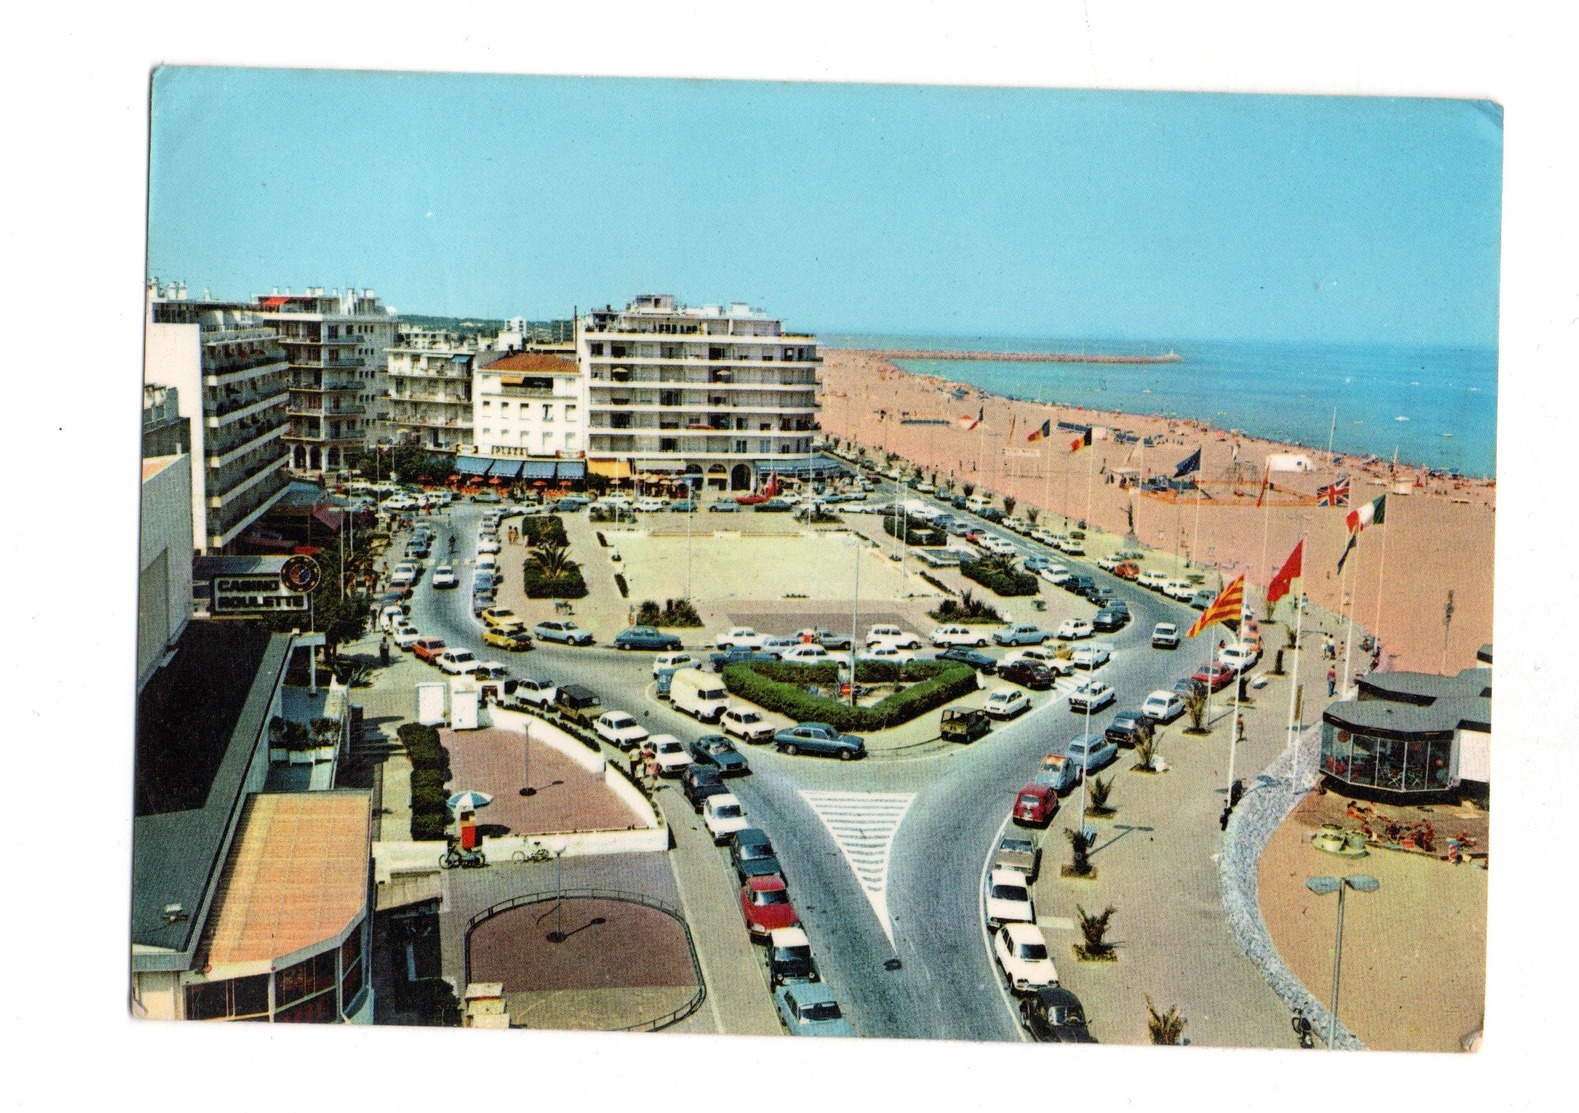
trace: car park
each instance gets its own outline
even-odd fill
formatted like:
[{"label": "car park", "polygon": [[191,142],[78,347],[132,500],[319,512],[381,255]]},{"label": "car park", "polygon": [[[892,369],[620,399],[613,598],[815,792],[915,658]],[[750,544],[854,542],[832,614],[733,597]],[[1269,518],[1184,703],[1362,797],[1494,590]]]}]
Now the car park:
[{"label": "car park", "polygon": [[736,736],[749,743],[761,743],[773,739],[775,730],[764,716],[755,709],[730,707],[721,714],[720,725],[725,734]]},{"label": "car park", "polygon": [[987,717],[1002,720],[1012,718],[1030,710],[1031,705],[1029,699],[1024,692],[1008,688],[999,688],[989,694],[983,709]]},{"label": "car park", "polygon": [[842,1012],[831,990],[821,982],[795,982],[780,987],[775,994],[775,1003],[781,1020],[791,1036],[832,1037],[852,1037],[854,1033]]},{"label": "car park", "polygon": [[[1057,674],[1045,664],[1026,658],[999,665],[997,672],[999,678],[1032,690],[1050,690],[1056,682]],[[1024,709],[1028,709],[1030,703],[1023,693],[1016,693],[1025,703]],[[990,714],[994,704],[993,699],[989,695],[988,708]],[[999,689],[998,692],[1012,692],[1012,689]],[[1018,710],[1011,713],[1017,714]]]},{"label": "car park", "polygon": [[1097,712],[1116,701],[1116,695],[1112,687],[1100,680],[1088,679],[1075,687],[1069,694],[1069,706],[1072,711]]},{"label": "car park", "polygon": [[517,707],[529,706],[543,708],[551,706],[554,700],[555,686],[553,682],[545,678],[537,677],[528,677],[516,681],[510,693],[513,705]]},{"label": "car park", "polygon": [[452,675],[468,675],[482,662],[469,650],[457,647],[449,647],[438,654],[433,660],[441,670]]},{"label": "car park", "polygon": [[1089,670],[1093,670],[1106,664],[1111,660],[1113,648],[1109,643],[1090,642],[1084,645],[1076,647],[1072,652],[1070,660],[1075,667]]},{"label": "car park", "polygon": [[792,756],[801,753],[836,757],[842,760],[864,757],[866,753],[864,740],[858,736],[840,732],[828,724],[806,722],[774,732],[773,739],[775,747],[779,752]]},{"label": "car park", "polygon": [[710,767],[716,769],[721,776],[742,775],[749,773],[748,762],[723,735],[710,734],[698,737],[688,744],[688,750],[693,760],[693,767]]},{"label": "car park", "polygon": [[1133,747],[1142,742],[1149,741],[1154,735],[1154,721],[1142,710],[1132,710],[1117,713],[1104,731],[1104,737],[1119,747]]},{"label": "car park", "polygon": [[620,631],[613,640],[613,646],[620,650],[649,650],[672,651],[679,650],[682,646],[681,640],[673,635],[665,634],[652,626],[631,626]]},{"label": "car park", "polygon": [[986,675],[991,675],[997,670],[997,661],[990,656],[979,651],[961,646],[955,646],[937,654],[936,659],[942,661],[953,661],[969,665]]},{"label": "car park", "polygon": [[622,750],[629,751],[648,739],[650,733],[629,713],[621,711],[606,711],[593,722],[594,733],[601,739]]},{"label": "car park", "polygon": [[989,929],[995,930],[1005,923],[1035,923],[1034,903],[1024,874],[1016,870],[998,869],[989,872],[985,902],[985,916]]},{"label": "car park", "polygon": [[966,646],[982,647],[988,644],[988,636],[982,628],[958,624],[950,624],[937,627],[930,632],[929,641],[935,647],[940,648]]},{"label": "car park", "polygon": [[555,710],[565,717],[584,726],[590,726],[602,712],[599,696],[591,690],[579,684],[566,684],[558,687],[555,691],[553,703]]},{"label": "car park", "polygon": [[753,941],[767,940],[773,930],[799,924],[799,918],[789,898],[786,884],[781,876],[751,876],[740,891],[740,908]]},{"label": "car park", "polygon": [[548,620],[538,623],[533,629],[533,634],[538,640],[585,646],[593,644],[593,635],[570,621]]},{"label": "car park", "polygon": [[1050,637],[1049,633],[1030,623],[1009,623],[994,632],[992,636],[994,643],[1000,646],[1018,646],[1041,645]]},{"label": "car park", "polygon": [[809,942],[803,929],[799,927],[787,927],[770,931],[768,950],[768,966],[771,985],[775,988],[783,984],[793,982],[817,982],[821,980]]},{"label": "car park", "polygon": [[1189,678],[1209,687],[1212,692],[1220,690],[1228,685],[1235,676],[1234,672],[1216,663],[1212,663],[1203,666],[1195,671]]},{"label": "car park", "polygon": [[779,658],[782,662],[795,664],[808,665],[825,664],[835,659],[821,646],[814,644],[797,644],[785,649]]},{"label": "car park", "polygon": [[1035,1042],[1096,1043],[1096,1039],[1089,1032],[1082,1004],[1074,993],[1057,984],[1040,988],[1020,1001],[1020,1024]]},{"label": "car park", "polygon": [[430,582],[434,589],[453,589],[459,586],[459,579],[455,574],[452,566],[448,564],[441,564],[436,567]]},{"label": "car park", "polygon": [[445,651],[446,645],[442,639],[432,636],[419,638],[412,644],[411,649],[415,657],[430,664],[435,664],[439,655]]},{"label": "car park", "polygon": [[1076,618],[1065,619],[1054,635],[1058,640],[1075,640],[1092,637],[1093,631],[1091,623],[1085,620]]},{"label": "car park", "polygon": [[1001,837],[993,855],[990,866],[990,870],[1007,869],[1014,870],[1025,875],[1027,884],[1034,883],[1040,872],[1041,851],[1032,837],[1009,831]]},{"label": "car park", "polygon": [[1014,922],[1001,926],[994,937],[994,958],[1015,993],[1022,994],[1058,984],[1058,975],[1041,931],[1034,923]]},{"label": "car park", "polygon": [[1173,650],[1179,646],[1181,640],[1179,630],[1176,624],[1164,622],[1155,625],[1151,639],[1152,648]]},{"label": "car park", "polygon": [[1185,713],[1185,706],[1181,696],[1176,692],[1158,690],[1151,693],[1142,704],[1141,711],[1146,717],[1156,722],[1171,723]]},{"label": "car park", "polygon": [[867,632],[864,643],[869,647],[880,644],[893,646],[902,649],[919,649],[924,643],[915,634],[904,631],[897,625],[873,625]]},{"label": "car park", "polygon": [[484,630],[482,641],[487,645],[514,651],[526,651],[534,647],[530,636],[522,626],[505,626]]},{"label": "car park", "polygon": [[725,845],[733,834],[749,826],[744,806],[733,794],[727,792],[706,797],[701,810],[704,825],[712,836],[715,845]]},{"label": "car park", "polygon": [[682,791],[697,813],[701,813],[704,801],[714,796],[727,794],[730,790],[724,785],[720,772],[716,767],[693,764],[682,774],[681,783]]},{"label": "car park", "polygon": [[782,869],[767,833],[758,828],[748,827],[736,833],[730,843],[730,860],[738,878],[743,885],[751,877],[782,876]]}]

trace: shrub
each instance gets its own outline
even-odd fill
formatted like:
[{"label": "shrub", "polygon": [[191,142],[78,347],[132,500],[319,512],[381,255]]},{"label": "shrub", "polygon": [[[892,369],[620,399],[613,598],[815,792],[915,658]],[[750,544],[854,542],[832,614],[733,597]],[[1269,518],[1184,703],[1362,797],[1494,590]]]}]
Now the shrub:
[{"label": "shrub", "polygon": [[548,576],[536,561],[526,561],[523,565],[523,588],[528,598],[576,599],[583,598],[589,593],[579,565],[567,559],[559,576]]},{"label": "shrub", "polygon": [[926,571],[922,571],[920,574],[923,580],[943,593],[947,596],[952,597],[956,595],[955,591],[947,585]]},{"label": "shrub", "polygon": [[1187,1020],[1178,1011],[1177,1006],[1170,1006],[1165,1013],[1159,1012],[1147,994],[1146,1001],[1148,1016],[1148,1034],[1152,1045],[1179,1045],[1182,1041],[1183,1033]]},{"label": "shrub", "polygon": [[440,787],[425,785],[420,788],[414,783],[411,792],[412,808],[413,812],[428,812],[447,813],[447,794],[442,787],[442,781]]},{"label": "shrub", "polygon": [[[614,579],[622,598],[627,598],[629,594],[628,583],[622,573],[616,573]],[[583,585],[582,595],[586,594]]]},{"label": "shrub", "polygon": [[1000,597],[1028,596],[1037,594],[1039,586],[1036,576],[1011,568],[1004,570],[1001,564],[990,563],[985,560],[962,561],[960,571],[967,578],[981,584]]},{"label": "shrub", "polygon": [[975,598],[970,591],[966,590],[957,602],[951,599],[944,600],[936,610],[929,613],[931,617],[940,621],[962,624],[998,624],[1004,621],[1000,613],[992,606]]},{"label": "shrub", "polygon": [[436,841],[444,839],[448,822],[447,814],[430,812],[420,813],[413,812],[410,823],[410,834],[413,841]]},{"label": "shrub", "polygon": [[699,627],[703,624],[695,608],[687,599],[670,599],[665,601],[662,609],[654,600],[645,600],[638,606],[635,617],[635,624],[642,625],[669,627]]},{"label": "shrub", "polygon": [[1075,949],[1078,956],[1086,960],[1100,960],[1112,958],[1114,945],[1106,941],[1105,937],[1109,927],[1111,918],[1116,912],[1116,908],[1110,905],[1099,913],[1089,913],[1077,903],[1076,908],[1078,925],[1084,940],[1083,945],[1077,945]]},{"label": "shrub", "polygon": [[436,771],[442,775],[440,783],[448,779],[450,773],[449,756],[447,749],[440,744],[438,732],[432,727],[414,723],[405,723],[398,728],[397,734],[405,748],[415,773],[423,770]]},{"label": "shrub", "polygon": [[1013,516],[1014,510],[1017,504],[1017,500],[1012,496],[1004,496],[1003,500],[1003,509],[1005,516]]},{"label": "shrub", "polygon": [[522,518],[521,531],[522,538],[528,545],[537,546],[546,544],[564,546],[569,544],[563,522],[557,515],[533,515]]},{"label": "shrub", "polygon": [[870,707],[851,707],[835,698],[812,695],[799,685],[806,683],[837,684],[837,666],[804,667],[765,662],[745,662],[727,666],[722,676],[730,692],[767,709],[788,715],[799,721],[823,721],[841,730],[879,730],[905,722],[976,689],[975,670],[966,664],[926,661],[899,667],[887,662],[857,662],[857,681],[887,683],[899,679],[916,680],[914,684]]},{"label": "shrub", "polygon": [[911,517],[902,518],[898,515],[883,515],[883,528],[888,535],[899,538],[911,546],[934,547],[943,545],[946,541],[946,534],[941,530],[923,523]]},{"label": "shrub", "polygon": [[422,789],[434,789],[442,791],[446,782],[440,770],[423,768],[413,770],[410,780],[413,797]]}]

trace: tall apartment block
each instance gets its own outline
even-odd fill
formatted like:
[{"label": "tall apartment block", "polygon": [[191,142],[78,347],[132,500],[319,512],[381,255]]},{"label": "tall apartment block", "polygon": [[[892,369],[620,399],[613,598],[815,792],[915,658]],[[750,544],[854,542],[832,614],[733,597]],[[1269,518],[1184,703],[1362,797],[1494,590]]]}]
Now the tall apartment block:
[{"label": "tall apartment block", "polygon": [[275,330],[289,362],[290,426],[284,438],[290,449],[290,465],[294,471],[315,475],[344,469],[364,446],[392,440],[387,351],[396,342],[397,318],[369,289],[325,290],[318,286],[297,294],[276,292],[256,296],[254,308],[262,322]]},{"label": "tall apartment block", "polygon": [[640,295],[623,310],[595,310],[578,319],[576,342],[586,403],[588,471],[617,479],[634,473],[688,473],[702,477],[710,490],[748,490],[781,462],[808,459],[817,427],[817,353],[815,336],[784,332],[781,322],[745,305],[685,307],[668,294]]},{"label": "tall apartment block", "polygon": [[419,446],[438,452],[452,452],[473,442],[473,367],[479,353],[478,341],[439,330],[403,329],[387,354],[387,375],[389,383],[389,438],[396,444]]},{"label": "tall apartment block", "polygon": [[[199,554],[233,552],[233,543],[282,496],[287,485],[288,363],[273,329],[262,325],[244,304],[187,299],[184,283],[162,285],[156,279],[147,285],[145,329],[145,442],[150,434],[149,424],[166,424],[171,404],[188,426],[178,432],[191,456],[192,549]],[[163,453],[175,450],[174,444],[158,444]],[[171,433],[154,431],[156,443]]]}]

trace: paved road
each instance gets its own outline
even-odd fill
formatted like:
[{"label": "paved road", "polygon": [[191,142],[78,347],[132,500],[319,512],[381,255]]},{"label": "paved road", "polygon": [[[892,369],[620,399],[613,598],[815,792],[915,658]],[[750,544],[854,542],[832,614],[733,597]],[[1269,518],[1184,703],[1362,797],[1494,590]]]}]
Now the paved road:
[{"label": "paved road", "polygon": [[[1129,603],[1134,619],[1123,631],[1101,637],[1115,647],[1114,661],[1097,673],[1119,692],[1116,705],[1087,719],[1055,699],[972,745],[910,760],[874,758],[853,764],[806,757],[789,758],[762,747],[746,749],[755,774],[734,784],[753,821],[771,834],[790,883],[791,892],[827,979],[859,1035],[1013,1041],[1021,1035],[984,941],[981,916],[981,871],[1014,796],[1044,753],[1057,750],[1087,725],[1099,734],[1116,709],[1136,706],[1153,688],[1167,688],[1200,663],[1185,654],[1151,651],[1148,637],[1155,621],[1192,622],[1195,612],[1091,567],[1091,573]],[[651,655],[542,646],[509,662],[516,675],[529,672],[588,685],[603,695],[606,706],[624,708],[642,717],[649,730],[690,738],[706,728],[647,697]],[[889,846],[885,922],[835,835],[813,807],[814,794],[831,792],[912,796]],[[481,644],[481,625],[470,615],[470,569],[480,508],[459,503],[452,511],[460,589],[435,593],[424,579],[411,608],[417,628],[485,656],[508,657]],[[1042,918],[1073,916],[1072,908],[1046,908],[1047,879],[1067,857],[1061,826],[1073,825],[1079,793],[1067,799],[1044,842],[1046,865],[1038,889]],[[1201,788],[1174,806],[1191,828],[1189,852],[1215,840],[1218,797]],[[1059,962],[1064,983],[1086,997],[1096,1033],[1134,1040],[1131,1025],[1106,1024],[1094,1002],[1105,997],[1097,978],[1067,959]],[[730,870],[697,869],[694,859],[683,866],[682,887],[734,885]],[[682,823],[690,808],[676,790],[659,793],[672,824]],[[982,523],[1025,554],[1059,555],[1038,544]],[[1283,1018],[1259,1001],[1251,1013],[1266,1025]],[[446,560],[445,528],[441,526],[432,564]],[[890,823],[894,808],[873,808],[872,824]],[[1254,977],[1234,982],[1235,993],[1256,993]],[[1068,954],[1054,928],[1047,934],[1056,953]],[[1133,950],[1149,944],[1142,932],[1127,936]],[[1132,907],[1132,924],[1144,918],[1142,907]],[[1213,920],[1211,906],[1192,914]],[[706,927],[718,928],[719,916],[710,915]],[[722,894],[708,892],[715,910]],[[1081,600],[1079,614],[1095,610]]]}]

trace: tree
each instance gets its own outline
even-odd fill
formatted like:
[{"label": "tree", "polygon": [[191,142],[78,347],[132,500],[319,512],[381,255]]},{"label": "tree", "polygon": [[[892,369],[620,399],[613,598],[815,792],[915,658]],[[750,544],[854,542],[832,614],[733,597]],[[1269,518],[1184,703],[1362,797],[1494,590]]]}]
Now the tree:
[{"label": "tree", "polygon": [[1183,694],[1182,699],[1187,713],[1191,721],[1191,733],[1208,733],[1205,722],[1205,716],[1207,705],[1207,695],[1199,689],[1193,689]]},{"label": "tree", "polygon": [[1086,811],[1087,815],[1103,816],[1112,814],[1114,810],[1107,805],[1113,786],[1113,780],[1111,776],[1106,779],[1099,777],[1091,778],[1088,791],[1089,797],[1089,805]]},{"label": "tree", "polygon": [[974,484],[966,482],[962,484],[962,492],[966,498],[970,498],[974,493],[976,488]]},{"label": "tree", "polygon": [[1155,772],[1156,746],[1156,739],[1154,734],[1148,733],[1136,738],[1135,751],[1138,760],[1135,768],[1147,772]]},{"label": "tree", "polygon": [[1028,520],[1033,526],[1037,524],[1040,511],[1034,508],[1027,508],[1027,512],[1026,516]]},{"label": "tree", "polygon": [[1110,905],[1101,912],[1095,914],[1089,913],[1078,903],[1076,907],[1078,924],[1085,943],[1075,949],[1080,957],[1087,960],[1099,960],[1111,958],[1113,954],[1113,946],[1105,940],[1111,918],[1116,912],[1116,908]]},{"label": "tree", "polygon": [[1089,876],[1093,871],[1089,861],[1089,852],[1096,839],[1095,833],[1082,829],[1065,828],[1064,833],[1071,846],[1073,853],[1073,862],[1068,871],[1076,876]]},{"label": "tree", "polygon": [[546,544],[535,548],[532,558],[537,565],[545,579],[559,579],[566,574],[568,562],[568,547],[554,544]]},{"label": "tree", "polygon": [[1181,1044],[1187,1020],[1178,1011],[1177,1006],[1170,1006],[1165,1013],[1159,1012],[1147,994],[1146,1001],[1148,1016],[1148,1034],[1152,1044],[1172,1046]]},{"label": "tree", "polygon": [[1005,516],[1012,516],[1017,505],[1017,500],[1012,496],[1005,495],[1003,499],[1003,507]]}]

